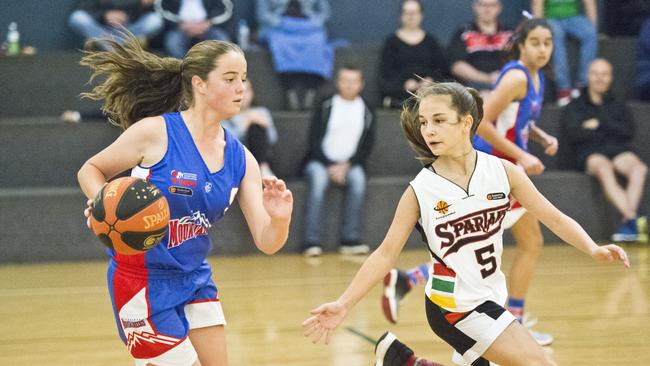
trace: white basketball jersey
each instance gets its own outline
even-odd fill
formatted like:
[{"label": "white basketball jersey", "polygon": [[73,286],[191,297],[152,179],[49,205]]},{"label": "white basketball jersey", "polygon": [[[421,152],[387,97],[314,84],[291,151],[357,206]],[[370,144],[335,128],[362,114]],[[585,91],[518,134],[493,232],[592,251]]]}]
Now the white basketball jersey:
[{"label": "white basketball jersey", "polygon": [[467,312],[489,299],[502,306],[508,297],[504,274],[500,270],[503,246],[502,241],[502,222],[510,206],[509,201],[510,186],[504,165],[499,158],[477,151],[476,164],[467,190],[439,175],[429,168],[423,169],[411,183],[419,203],[421,215],[419,222],[427,241],[433,265],[425,291],[429,299],[440,307],[452,312]]}]

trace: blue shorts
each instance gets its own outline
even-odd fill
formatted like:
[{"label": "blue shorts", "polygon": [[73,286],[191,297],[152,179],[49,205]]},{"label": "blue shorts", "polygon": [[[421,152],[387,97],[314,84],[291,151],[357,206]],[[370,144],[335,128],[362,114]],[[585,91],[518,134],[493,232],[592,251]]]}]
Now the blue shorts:
[{"label": "blue shorts", "polygon": [[191,273],[149,270],[117,263],[111,259],[108,270],[108,286],[119,333],[137,364],[189,365],[196,361],[197,355],[187,335],[190,329],[226,324],[218,294],[217,288],[211,278],[211,268],[206,264]]}]

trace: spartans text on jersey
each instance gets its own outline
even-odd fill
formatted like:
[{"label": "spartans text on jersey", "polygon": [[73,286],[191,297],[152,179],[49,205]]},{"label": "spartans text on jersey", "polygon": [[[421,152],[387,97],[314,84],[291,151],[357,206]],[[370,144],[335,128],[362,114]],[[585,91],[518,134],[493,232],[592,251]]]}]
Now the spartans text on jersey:
[{"label": "spartans text on jersey", "polygon": [[464,246],[471,243],[485,240],[501,230],[501,224],[510,206],[510,202],[506,204],[474,212],[456,219],[445,222],[440,224],[435,227],[435,231],[441,240],[441,251],[447,249],[443,256],[445,257],[460,250]]}]

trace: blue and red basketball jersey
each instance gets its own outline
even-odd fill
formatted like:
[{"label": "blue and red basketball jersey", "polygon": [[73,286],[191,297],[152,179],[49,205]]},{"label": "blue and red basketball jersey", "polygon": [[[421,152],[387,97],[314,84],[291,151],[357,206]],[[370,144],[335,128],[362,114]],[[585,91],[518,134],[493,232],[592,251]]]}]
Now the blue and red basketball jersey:
[{"label": "blue and red basketball jersey", "polygon": [[207,230],[218,220],[221,219],[236,195],[246,170],[245,150],[241,144],[228,130],[224,129],[226,143],[224,155],[224,165],[218,172],[210,172],[198,150],[186,125],[179,113],[168,113],[163,115],[166,125],[168,145],[167,150],[161,161],[150,167],[137,166],[132,171],[132,175],[145,179],[159,188],[168,201],[170,209],[170,220],[168,233],[159,244],[144,254],[134,255],[122,255],[111,250],[112,260],[119,266],[127,266],[135,270],[141,268],[147,271],[150,277],[156,277],[156,273],[162,270],[165,276],[175,272],[179,274],[191,272],[203,265],[212,246]]},{"label": "blue and red basketball jersey", "polygon": [[[513,102],[502,112],[494,123],[498,133],[514,143],[525,151],[528,151],[528,141],[530,125],[539,119],[543,102],[545,80],[543,70],[538,71],[539,79],[539,90],[536,91],[533,81],[526,67],[517,61],[511,61],[504,66],[496,83],[498,84],[503,76],[510,70],[517,69],[524,71],[527,77],[527,94],[523,99]],[[512,158],[506,155],[492,146],[478,135],[474,137],[473,145],[476,149],[514,162]],[[485,121],[482,123],[490,123],[493,121]]]}]

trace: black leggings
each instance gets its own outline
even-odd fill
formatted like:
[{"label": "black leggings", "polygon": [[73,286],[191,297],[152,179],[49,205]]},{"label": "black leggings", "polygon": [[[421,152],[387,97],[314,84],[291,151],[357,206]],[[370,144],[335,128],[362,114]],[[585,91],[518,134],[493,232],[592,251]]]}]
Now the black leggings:
[{"label": "black leggings", "polygon": [[320,85],[323,81],[323,78],[319,75],[307,73],[281,73],[280,76],[281,81],[285,90],[294,90],[302,92],[309,89],[318,89]]}]

